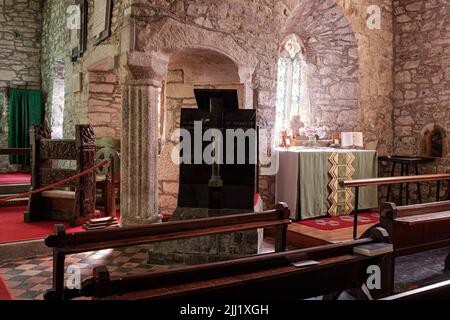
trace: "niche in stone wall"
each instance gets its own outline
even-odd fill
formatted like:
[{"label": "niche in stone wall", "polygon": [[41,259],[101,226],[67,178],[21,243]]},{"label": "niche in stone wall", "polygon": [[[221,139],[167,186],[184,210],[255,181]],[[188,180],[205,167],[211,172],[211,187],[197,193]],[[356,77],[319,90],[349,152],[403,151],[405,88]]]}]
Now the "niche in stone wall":
[{"label": "niche in stone wall", "polygon": [[159,110],[160,115],[161,151],[158,166],[159,194],[160,214],[171,214],[177,208],[179,181],[179,167],[173,163],[171,155],[173,149],[177,143],[171,139],[174,131],[180,127],[181,113],[181,108],[196,108],[197,106],[194,94],[194,89],[201,88],[230,89],[238,90],[240,107],[244,106],[244,86],[240,80],[238,67],[233,61],[224,55],[211,50],[199,49],[191,49],[173,53],[168,66],[168,71],[163,88],[161,103]]},{"label": "niche in stone wall", "polygon": [[420,149],[421,155],[430,157],[434,157],[439,158],[444,157],[447,153],[448,148],[447,135],[446,130],[441,126],[437,124],[428,124],[422,131],[421,136]]}]

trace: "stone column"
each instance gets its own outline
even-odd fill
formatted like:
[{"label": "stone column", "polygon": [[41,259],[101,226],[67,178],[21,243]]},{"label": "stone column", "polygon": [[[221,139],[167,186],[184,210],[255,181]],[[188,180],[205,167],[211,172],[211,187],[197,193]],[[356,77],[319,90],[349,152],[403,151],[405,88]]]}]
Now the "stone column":
[{"label": "stone column", "polygon": [[255,70],[253,67],[239,66],[239,74],[240,80],[244,85],[244,106],[241,107],[244,109],[253,109],[255,108],[254,103],[254,97],[253,78],[253,74]]},{"label": "stone column", "polygon": [[142,84],[127,84],[123,86],[122,109],[122,125],[121,176],[121,222],[123,226],[139,224],[161,223],[162,219],[158,212],[158,192],[157,169],[158,145],[158,105],[159,89],[156,85]]}]

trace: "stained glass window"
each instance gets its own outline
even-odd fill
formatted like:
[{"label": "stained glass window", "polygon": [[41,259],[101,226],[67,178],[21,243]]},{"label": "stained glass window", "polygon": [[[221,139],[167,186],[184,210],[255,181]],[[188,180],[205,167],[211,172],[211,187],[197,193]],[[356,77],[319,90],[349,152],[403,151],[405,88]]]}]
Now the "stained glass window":
[{"label": "stained glass window", "polygon": [[284,43],[278,62],[277,96],[276,109],[277,107],[276,124],[276,130],[280,130],[289,128],[291,119],[295,116],[301,115],[302,93],[302,71],[304,63],[300,41],[297,36],[291,34]]}]

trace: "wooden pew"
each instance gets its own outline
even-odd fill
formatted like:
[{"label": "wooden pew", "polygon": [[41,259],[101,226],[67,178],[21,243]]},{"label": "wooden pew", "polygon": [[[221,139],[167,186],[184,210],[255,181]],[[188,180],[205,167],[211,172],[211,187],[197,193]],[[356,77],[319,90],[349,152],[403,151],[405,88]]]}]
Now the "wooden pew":
[{"label": "wooden pew", "polygon": [[[256,256],[241,259],[135,276],[112,279],[106,267],[95,267],[93,278],[84,281],[80,293],[71,298],[82,296],[105,300],[156,300],[179,299],[199,301],[216,300],[255,299],[259,300],[304,299],[335,293],[335,297],[347,289],[360,288],[365,285],[368,279],[368,267],[377,265],[381,267],[382,289],[373,293],[382,297],[392,292],[391,282],[392,255],[388,254],[372,257],[353,254],[354,247],[358,245],[387,240],[388,236],[385,230],[377,229],[373,233],[374,238],[294,251]],[[303,268],[297,268],[291,263],[305,260],[316,260],[319,265]]]},{"label": "wooden pew", "polygon": [[436,201],[439,202],[440,200],[440,189],[442,181],[450,181],[450,174],[431,174],[429,175],[410,176],[400,177],[377,178],[371,179],[364,179],[356,180],[340,181],[340,186],[344,188],[354,188],[355,199],[354,212],[354,239],[357,239],[358,231],[358,216],[359,210],[358,206],[359,200],[359,192],[361,187],[386,185],[401,184],[418,183],[418,186],[422,182],[428,182],[437,181],[437,190]]},{"label": "wooden pew", "polygon": [[[381,208],[381,215],[380,226],[389,232],[394,248],[395,256],[401,256],[429,250],[448,247],[450,246],[450,201],[445,201],[434,203],[413,205],[397,207],[394,203],[385,203]],[[446,260],[445,268],[450,271],[450,254]]]},{"label": "wooden pew", "polygon": [[290,211],[286,204],[280,202],[275,210],[259,213],[254,213],[192,220],[176,222],[170,222],[145,226],[96,231],[81,233],[66,234],[64,226],[56,226],[56,234],[48,236],[45,241],[46,245],[53,249],[53,289],[45,294],[45,300],[61,300],[69,298],[79,293],[64,288],[65,259],[66,255],[99,250],[132,246],[172,240],[184,239],[215,234],[221,234],[265,228],[276,228],[276,242],[275,247],[277,252],[282,252],[286,250],[286,238],[287,228],[290,223]]},{"label": "wooden pew", "polygon": [[404,301],[427,300],[450,300],[450,280],[428,286],[389,297],[380,299],[386,301]]},{"label": "wooden pew", "polygon": [[[51,140],[51,134],[50,129],[44,126],[35,126],[30,129],[32,175],[32,191],[65,179],[87,170],[95,165],[95,139],[93,127],[85,125],[76,125],[76,138],[72,140]],[[68,220],[71,226],[78,226],[91,219],[100,217],[95,210],[96,196],[96,190],[95,171],[66,185],[71,190],[52,190],[32,195],[29,202],[28,208],[24,215],[25,223],[34,222],[42,220]],[[71,169],[54,168],[57,160],[76,160],[76,169]]]}]

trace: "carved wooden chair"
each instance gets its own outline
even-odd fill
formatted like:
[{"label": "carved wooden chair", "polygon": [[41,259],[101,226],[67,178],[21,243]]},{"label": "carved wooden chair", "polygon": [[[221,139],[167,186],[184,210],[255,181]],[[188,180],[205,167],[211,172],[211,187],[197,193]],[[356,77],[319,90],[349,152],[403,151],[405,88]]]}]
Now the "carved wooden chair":
[{"label": "carved wooden chair", "polygon": [[[51,130],[44,126],[35,126],[30,129],[32,176],[31,189],[35,190],[73,176],[87,170],[95,165],[95,135],[92,127],[87,125],[77,125],[76,130],[76,136],[74,140],[51,140]],[[64,186],[40,193],[34,194],[30,197],[28,208],[24,217],[27,223],[43,220],[58,220],[69,221],[70,226],[78,226],[91,219],[100,217],[96,211],[95,187],[96,183],[96,173],[92,172]],[[61,161],[75,160],[76,164],[74,169],[64,169],[57,166]]]}]

